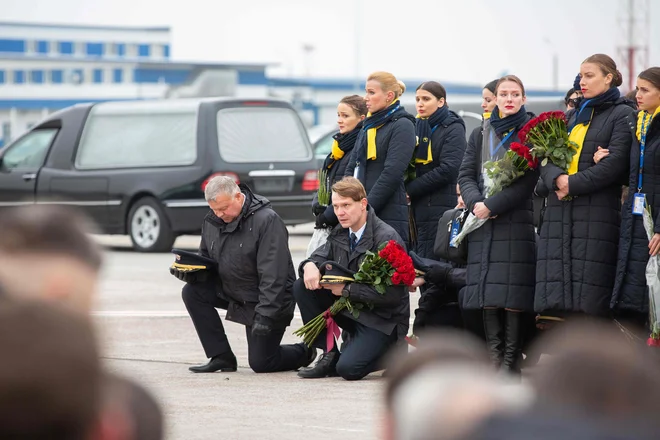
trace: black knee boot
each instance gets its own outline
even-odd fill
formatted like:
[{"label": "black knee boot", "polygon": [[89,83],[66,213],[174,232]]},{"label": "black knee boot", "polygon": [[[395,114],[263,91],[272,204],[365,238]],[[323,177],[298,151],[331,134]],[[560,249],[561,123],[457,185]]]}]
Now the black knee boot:
[{"label": "black knee boot", "polygon": [[493,364],[496,368],[500,367],[503,361],[504,341],[504,329],[501,314],[501,310],[495,309],[483,309],[483,322],[485,335],[490,357]]},{"label": "black knee boot", "polygon": [[505,369],[511,372],[518,373],[520,372],[520,366],[522,358],[522,351],[523,335],[522,328],[523,314],[520,312],[515,312],[507,310],[505,313],[505,340],[503,365]]}]

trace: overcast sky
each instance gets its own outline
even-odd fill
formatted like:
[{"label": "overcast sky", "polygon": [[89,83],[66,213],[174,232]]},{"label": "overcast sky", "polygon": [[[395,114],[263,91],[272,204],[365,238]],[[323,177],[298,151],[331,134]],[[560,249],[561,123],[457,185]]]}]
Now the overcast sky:
[{"label": "overcast sky", "polygon": [[[270,62],[280,64],[268,71],[275,75],[304,75],[308,69],[314,77],[353,77],[357,71],[361,77],[375,70],[388,70],[400,78],[423,79],[484,83],[506,71],[520,76],[528,87],[548,87],[552,85],[552,53],[558,53],[560,87],[569,88],[582,60],[593,53],[604,52],[616,58],[618,46],[625,42],[618,19],[629,0],[551,0],[547,1],[509,0],[502,2],[487,0],[333,0],[93,0],[0,0],[1,21],[147,26],[170,26],[172,30],[172,58],[176,60]],[[660,65],[660,1],[651,0],[651,23],[656,23],[647,41],[657,43],[651,48],[650,65]],[[306,59],[302,48],[306,44],[315,48]]]}]

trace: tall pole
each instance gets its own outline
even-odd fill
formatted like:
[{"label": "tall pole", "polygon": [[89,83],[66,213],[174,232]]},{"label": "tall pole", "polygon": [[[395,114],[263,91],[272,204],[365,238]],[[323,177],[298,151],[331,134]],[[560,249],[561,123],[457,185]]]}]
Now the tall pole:
[{"label": "tall pole", "polygon": [[554,91],[558,91],[559,89],[559,62],[558,53],[554,51],[553,58],[553,87]]},{"label": "tall pole", "polygon": [[355,48],[354,53],[355,53],[354,66],[354,88],[356,93],[359,94],[361,93],[360,86],[360,72],[361,50],[361,31],[360,27],[361,21],[362,4],[362,0],[356,0],[356,6],[354,16],[354,44]]}]

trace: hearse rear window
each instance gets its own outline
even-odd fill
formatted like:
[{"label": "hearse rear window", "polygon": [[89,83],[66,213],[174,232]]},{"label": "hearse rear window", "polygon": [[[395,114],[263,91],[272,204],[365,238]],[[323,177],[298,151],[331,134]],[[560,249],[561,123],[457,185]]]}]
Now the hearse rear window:
[{"label": "hearse rear window", "polygon": [[271,107],[243,107],[223,109],[217,113],[217,122],[218,140],[221,157],[228,163],[308,161],[313,157],[306,132],[298,115],[291,109]]},{"label": "hearse rear window", "polygon": [[191,108],[183,109],[170,108],[158,109],[136,106],[106,106],[102,104],[93,107],[85,125],[76,158],[76,167],[82,169],[123,168],[160,166],[178,166],[194,164],[197,155],[196,138],[196,110]]}]

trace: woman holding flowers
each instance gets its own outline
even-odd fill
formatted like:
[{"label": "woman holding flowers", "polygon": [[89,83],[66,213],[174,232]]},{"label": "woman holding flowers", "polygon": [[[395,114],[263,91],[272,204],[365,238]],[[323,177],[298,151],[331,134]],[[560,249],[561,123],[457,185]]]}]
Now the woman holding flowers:
[{"label": "woman holding flowers", "polygon": [[[337,123],[340,131],[333,136],[334,140],[331,152],[326,158],[321,169],[321,176],[325,177],[325,188],[330,189],[332,185],[343,178],[347,167],[350,156],[367,113],[367,108],[363,97],[356,95],[344,97],[337,106]],[[338,221],[333,209],[331,201],[331,194],[328,195],[327,203],[321,205],[316,194],[313,201],[313,211],[316,217],[316,228],[331,228],[337,225]]]},{"label": "woman holding flowers", "polygon": [[409,241],[409,212],[404,180],[404,176],[414,153],[416,141],[414,117],[406,112],[399,99],[405,90],[405,85],[388,72],[375,72],[367,78],[365,101],[369,112],[356,141],[345,175],[358,178],[366,189],[370,205],[377,216],[396,230],[407,245]]},{"label": "woman holding flowers", "polygon": [[535,233],[533,224],[532,197],[538,174],[533,168],[528,168],[522,176],[490,197],[484,197],[486,172],[482,164],[498,157],[509,149],[523,147],[516,143],[519,131],[531,118],[525,109],[525,89],[520,79],[512,75],[499,79],[496,88],[497,105],[481,131],[469,142],[459,173],[458,181],[462,197],[469,210],[479,219],[489,219],[485,224],[467,235],[468,248],[467,284],[462,294],[462,305],[464,309],[479,309],[483,311],[484,328],[492,362],[497,366],[513,372],[519,371],[520,366],[523,332],[523,311],[531,311],[534,297]]},{"label": "woman holding flowers", "polygon": [[407,183],[406,190],[412,204],[417,232],[416,254],[425,258],[435,258],[433,249],[438,227],[438,220],[446,210],[455,208],[457,201],[455,186],[458,172],[466,146],[465,125],[462,119],[447,107],[445,88],[439,82],[429,81],[421,84],[416,91],[416,103],[417,113],[416,130],[418,145],[414,159],[415,165],[415,179]]},{"label": "woman holding flowers", "polygon": [[[622,210],[622,219],[619,246],[619,255],[611,306],[621,319],[632,322],[643,328],[648,321],[649,313],[649,296],[647,288],[646,267],[650,256],[657,255],[660,251],[660,116],[660,67],[653,67],[640,73],[637,79],[636,96],[639,112],[637,116],[636,135],[637,142],[631,150],[629,187],[628,196]],[[634,213],[635,201],[645,195],[646,204],[650,209],[654,224],[654,235],[649,242],[643,223],[643,216]],[[601,150],[605,158],[609,155],[609,151]]]},{"label": "woman holding flowers", "polygon": [[[584,97],[577,109],[568,113],[568,139],[576,149],[564,169],[547,160],[541,167],[540,194],[548,197],[540,233],[536,279],[535,310],[561,316],[572,313],[604,316],[609,313],[616,268],[621,204],[621,187],[618,183],[628,170],[630,149],[633,141],[636,120],[634,111],[621,96],[617,87],[622,84],[622,77],[613,60],[607,55],[595,54],[581,64],[579,86]],[[594,154],[600,147],[609,150],[609,156],[594,164]]]}]

